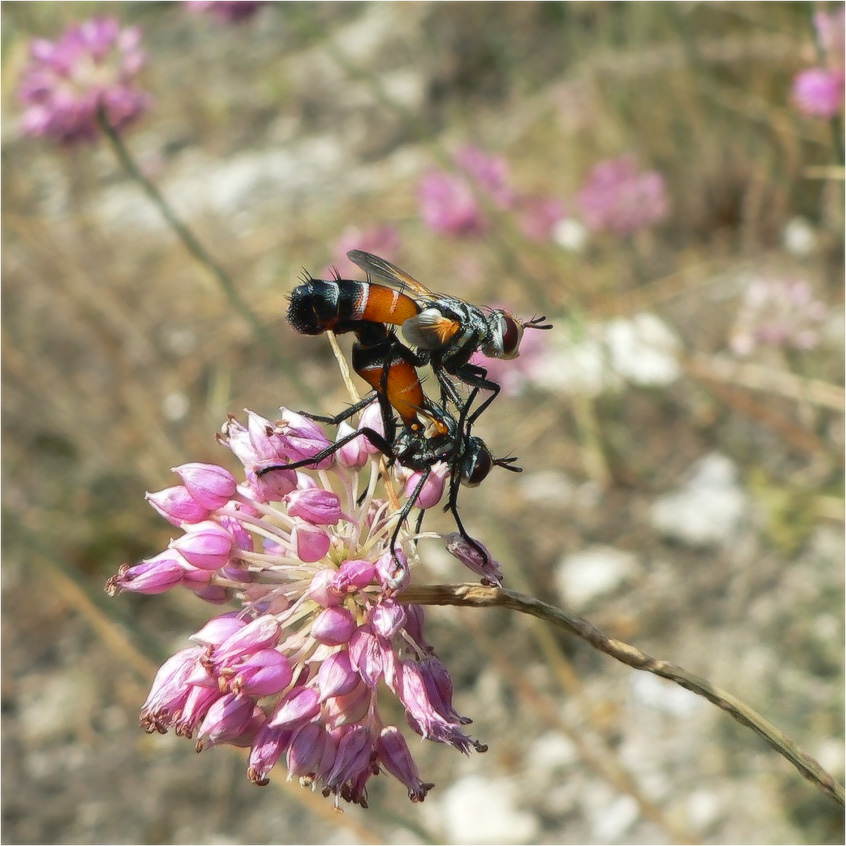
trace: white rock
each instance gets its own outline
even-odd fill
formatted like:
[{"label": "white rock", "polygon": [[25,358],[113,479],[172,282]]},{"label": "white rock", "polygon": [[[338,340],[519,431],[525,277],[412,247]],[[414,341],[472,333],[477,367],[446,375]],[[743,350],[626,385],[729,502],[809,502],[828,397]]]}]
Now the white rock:
[{"label": "white rock", "polygon": [[670,384],[679,378],[681,371],[678,359],[680,344],[677,337],[661,319],[651,313],[638,313],[629,319],[621,318],[609,321],[605,327],[605,339],[609,349],[611,365],[616,373],[634,384],[659,386]]},{"label": "white rock", "polygon": [[792,254],[799,257],[804,257],[814,252],[817,246],[817,235],[809,221],[805,217],[797,216],[788,221],[783,231],[782,239],[785,249]]},{"label": "white rock", "polygon": [[549,389],[573,395],[597,396],[607,390],[619,387],[621,383],[608,365],[606,345],[592,329],[587,335],[581,333],[576,340],[561,333],[550,339],[546,354],[533,365],[533,380]]},{"label": "white rock", "polygon": [[547,470],[522,474],[519,480],[519,486],[525,499],[530,502],[560,508],[565,508],[571,504],[575,493],[575,486],[570,478],[563,472],[556,470]]},{"label": "white rock", "polygon": [[706,703],[702,698],[668,680],[643,672],[637,672],[630,675],[630,685],[632,696],[635,701],[648,707],[653,710],[657,710],[673,716],[682,717],[692,714],[701,708]]},{"label": "white rock", "polygon": [[636,572],[636,556],[628,552],[605,546],[596,546],[565,556],[556,569],[555,579],[558,591],[565,604],[579,606],[587,604],[598,597],[610,593]]},{"label": "white rock", "polygon": [[552,234],[553,241],[564,249],[576,253],[582,252],[587,242],[589,234],[587,229],[581,222],[574,218],[563,218],[555,224]]},{"label": "white rock", "polygon": [[726,457],[715,452],[704,457],[693,466],[689,480],[679,489],[656,500],[651,509],[651,523],[657,531],[695,546],[712,546],[726,543],[733,537],[748,509],[748,502],[738,483],[735,465]]},{"label": "white rock", "polygon": [[639,808],[636,800],[632,796],[621,795],[603,808],[601,812],[593,814],[592,825],[595,842],[604,843],[619,842],[622,836],[633,824],[639,818]]},{"label": "white rock", "polygon": [[537,776],[547,776],[558,770],[574,764],[579,760],[579,753],[574,743],[564,734],[554,731],[547,731],[531,743],[526,752],[526,760],[528,765]]},{"label": "white rock", "polygon": [[530,814],[520,810],[516,805],[517,795],[516,787],[511,781],[478,776],[469,776],[453,784],[444,794],[442,800],[442,819],[447,834],[445,842],[457,844],[482,844],[529,843],[535,840],[539,832],[537,820]]}]

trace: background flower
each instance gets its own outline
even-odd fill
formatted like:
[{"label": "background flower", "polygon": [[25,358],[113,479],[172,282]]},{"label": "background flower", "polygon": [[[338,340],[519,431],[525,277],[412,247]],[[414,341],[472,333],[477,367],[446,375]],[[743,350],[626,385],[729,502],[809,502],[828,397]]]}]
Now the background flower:
[{"label": "background flower", "polygon": [[141,33],[137,27],[121,29],[117,21],[111,18],[95,18],[69,28],[54,42],[38,38],[30,47],[30,62],[23,71],[17,93],[25,108],[21,121],[23,132],[35,136],[48,136],[64,143],[93,140],[98,133],[97,114],[99,108],[103,108],[110,123],[116,129],[122,129],[136,120],[149,106],[151,98],[134,86],[133,79],[143,67],[146,57],[140,47]]},{"label": "background flower", "polygon": [[663,220],[669,211],[669,201],[663,176],[658,171],[638,172],[634,157],[630,155],[623,156],[602,162],[592,169],[578,195],[578,202],[584,222],[588,228],[598,231],[610,231],[620,235],[628,235],[651,226]]}]

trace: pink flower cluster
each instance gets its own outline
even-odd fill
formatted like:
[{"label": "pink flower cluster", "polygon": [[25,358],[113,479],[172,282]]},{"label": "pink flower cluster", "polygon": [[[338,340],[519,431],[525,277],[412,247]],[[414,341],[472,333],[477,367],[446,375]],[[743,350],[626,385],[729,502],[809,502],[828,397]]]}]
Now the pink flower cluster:
[{"label": "pink flower cluster", "polygon": [[732,351],[739,355],[750,355],[757,346],[789,347],[796,349],[813,349],[820,341],[819,329],[827,314],[827,309],[822,302],[815,300],[808,284],[801,280],[774,278],[755,278],[747,287],[732,331],[730,343]]},{"label": "pink flower cluster", "polygon": [[516,194],[510,185],[508,161],[503,157],[489,155],[479,148],[468,145],[458,150],[454,157],[459,173],[432,168],[423,176],[419,188],[420,211],[425,224],[433,231],[451,235],[478,236],[487,229],[488,223],[480,197],[485,196],[494,207],[506,210],[513,210],[518,214],[521,226],[529,238],[539,241],[549,238],[552,229],[564,213],[563,205],[554,198]]},{"label": "pink flower cluster", "polygon": [[609,231],[621,235],[629,235],[658,223],[665,218],[669,210],[669,201],[663,176],[657,171],[642,172],[638,170],[634,156],[624,155],[617,158],[604,161],[594,167],[578,194],[578,203],[584,223],[590,229],[596,231]]},{"label": "pink flower cluster", "polygon": [[31,60],[22,73],[18,95],[25,108],[21,123],[23,133],[34,136],[47,136],[67,144],[94,139],[98,133],[97,113],[102,108],[114,129],[123,129],[138,118],[151,104],[148,95],[134,87],[133,80],[145,63],[145,54],[140,48],[140,30],[134,27],[120,30],[118,22],[110,18],[96,18],[68,28],[54,43],[45,39],[35,39],[30,48]]},{"label": "pink flower cluster", "polygon": [[814,13],[814,22],[817,39],[824,62],[823,66],[806,69],[796,76],[793,83],[792,98],[797,109],[807,115],[824,118],[831,118],[842,111],[844,103],[844,64],[846,57],[844,50],[844,4],[840,3],[836,12],[829,14],[820,10]]},{"label": "pink flower cluster", "polygon": [[[398,518],[387,501],[376,497],[381,457],[365,437],[355,438],[333,453],[320,425],[285,408],[275,423],[250,412],[246,426],[231,418],[219,438],[245,466],[246,478],[241,484],[222,466],[189,463],[175,469],[183,483],[147,496],[153,508],[185,532],[165,551],[135,566],[124,565],[107,583],[107,592],[162,593],[180,584],[214,605],[235,598],[241,608],[213,618],[191,638],[196,643],[172,656],[159,670],[140,717],[148,732],[174,730],[178,735],[197,738],[199,749],[226,743],[250,748],[248,778],[265,785],[271,770],[283,757],[289,774],[335,798],[366,806],[368,779],[384,770],[404,784],[412,801],[422,801],[432,785],[421,779],[402,732],[384,721],[379,700],[390,694],[398,699],[410,728],[425,739],[448,744],[464,752],[485,749],[463,731],[469,720],[453,710],[450,675],[423,636],[423,608],[399,601],[410,580],[409,562],[416,557],[413,537],[403,527],[394,550],[390,546]],[[446,536],[447,549],[473,568],[473,552],[458,536]],[[323,455],[311,471],[282,468],[258,475],[262,469]],[[378,403],[363,412],[360,427],[379,427]],[[445,491],[442,478],[418,505],[433,506]],[[338,440],[356,430],[339,427]]]},{"label": "pink flower cluster", "polygon": [[[510,186],[507,160],[490,156],[477,148],[468,146],[460,150],[455,157],[460,173],[432,169],[423,176],[419,191],[421,214],[426,225],[434,231],[452,235],[477,236],[487,230],[488,222],[480,198],[486,195],[491,205],[513,213],[527,238],[540,243],[555,237],[568,213],[567,203],[551,195],[520,194]],[[633,156],[625,155],[599,163],[591,172],[574,201],[586,228],[595,231],[608,231],[625,236],[657,224],[667,216],[670,205],[663,176],[657,171],[639,171]]]}]

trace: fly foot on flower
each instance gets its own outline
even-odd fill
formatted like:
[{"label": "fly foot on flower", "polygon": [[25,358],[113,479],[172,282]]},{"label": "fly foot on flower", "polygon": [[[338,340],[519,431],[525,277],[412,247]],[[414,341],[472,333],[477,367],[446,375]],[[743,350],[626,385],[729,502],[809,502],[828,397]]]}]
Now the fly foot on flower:
[{"label": "fly foot on flower", "polygon": [[[153,508],[184,533],[163,552],[135,566],[125,565],[107,583],[107,592],[161,593],[180,584],[213,604],[235,599],[239,607],[212,619],[190,639],[195,643],[172,656],[159,670],[140,715],[144,730],[196,738],[198,751],[223,744],[250,748],[248,776],[255,784],[267,784],[271,770],[283,759],[288,774],[332,797],[366,806],[368,780],[385,771],[404,784],[412,801],[422,801],[433,785],[421,779],[403,733],[383,720],[383,701],[394,696],[403,705],[409,727],[423,738],[452,746],[465,753],[486,748],[463,731],[470,720],[454,711],[450,675],[423,636],[423,608],[399,601],[410,580],[415,540],[387,501],[375,496],[381,474],[379,453],[357,449],[336,452],[320,426],[305,416],[284,410],[276,423],[249,412],[246,426],[231,417],[219,438],[245,466],[243,483],[222,467],[194,463],[175,468],[183,483],[147,496]],[[480,544],[477,550],[459,533],[447,537],[449,551],[489,582],[498,583],[502,572]],[[432,485],[417,491],[428,508],[436,504],[444,490],[436,478]]]}]

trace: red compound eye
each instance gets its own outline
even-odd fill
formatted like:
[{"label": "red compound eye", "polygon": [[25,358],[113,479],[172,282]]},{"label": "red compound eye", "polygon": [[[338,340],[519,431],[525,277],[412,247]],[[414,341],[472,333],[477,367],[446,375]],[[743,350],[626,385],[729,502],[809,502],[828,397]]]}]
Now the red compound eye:
[{"label": "red compound eye", "polygon": [[502,357],[507,358],[513,357],[517,355],[523,329],[522,325],[508,315],[503,313],[501,316],[502,336]]}]

